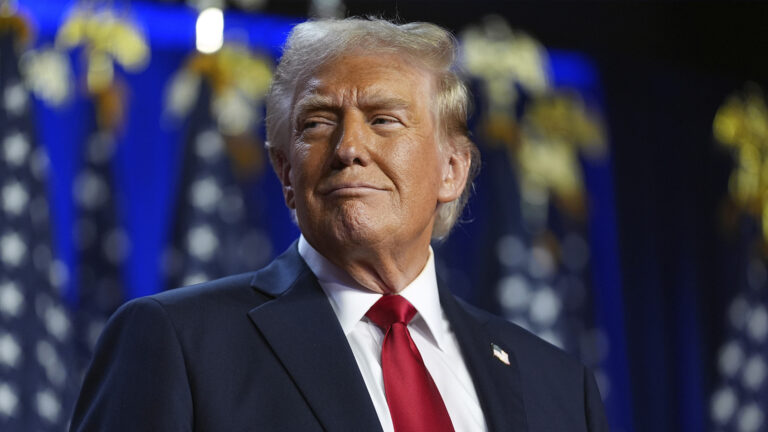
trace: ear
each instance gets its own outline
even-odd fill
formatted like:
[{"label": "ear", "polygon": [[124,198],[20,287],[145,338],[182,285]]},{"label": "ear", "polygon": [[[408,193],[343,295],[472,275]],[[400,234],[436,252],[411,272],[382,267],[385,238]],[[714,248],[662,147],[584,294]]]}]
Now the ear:
[{"label": "ear", "polygon": [[291,166],[289,160],[282,150],[270,147],[269,154],[276,173],[282,185],[282,188],[286,205],[290,209],[295,209],[295,196],[293,187],[291,181]]},{"label": "ear", "polygon": [[443,175],[438,196],[438,202],[445,203],[453,201],[459,198],[464,190],[471,163],[471,153],[469,149],[460,149],[453,145],[450,145],[443,163]]}]

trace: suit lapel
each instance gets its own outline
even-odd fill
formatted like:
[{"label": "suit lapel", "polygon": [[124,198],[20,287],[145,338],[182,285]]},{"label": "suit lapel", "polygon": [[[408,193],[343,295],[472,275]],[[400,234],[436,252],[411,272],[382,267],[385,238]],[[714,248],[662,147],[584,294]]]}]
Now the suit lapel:
[{"label": "suit lapel", "polygon": [[380,424],[366,387],[346,338],[326,297],[314,276],[299,255],[295,244],[269,267],[255,275],[252,285],[262,291],[278,297],[250,311],[249,316],[268,342],[287,371],[291,376],[324,429],[330,431],[364,430],[369,431],[381,431]]},{"label": "suit lapel", "polygon": [[487,426],[490,431],[506,431],[523,432],[528,431],[527,420],[523,399],[519,369],[511,347],[504,348],[509,356],[509,366],[493,356],[492,339],[481,323],[466,310],[441,283],[440,294],[441,304],[460,345],[467,367],[473,379],[478,397],[485,415]]}]

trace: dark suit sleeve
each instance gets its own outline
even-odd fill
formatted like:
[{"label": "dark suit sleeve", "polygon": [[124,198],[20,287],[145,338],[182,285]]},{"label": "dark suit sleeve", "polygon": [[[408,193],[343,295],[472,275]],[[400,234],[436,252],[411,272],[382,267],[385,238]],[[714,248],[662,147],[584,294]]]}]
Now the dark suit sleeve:
[{"label": "dark suit sleeve", "polygon": [[192,398],[185,366],[185,361],[175,329],[164,308],[155,299],[145,298],[132,301],[121,307],[109,321],[98,343],[96,353],[87,373],[75,410],[70,431],[191,431],[193,421]]},{"label": "dark suit sleeve", "polygon": [[605,432],[609,431],[608,425],[602,400],[594,376],[590,370],[584,367],[585,414],[587,421],[587,430],[591,432]]}]

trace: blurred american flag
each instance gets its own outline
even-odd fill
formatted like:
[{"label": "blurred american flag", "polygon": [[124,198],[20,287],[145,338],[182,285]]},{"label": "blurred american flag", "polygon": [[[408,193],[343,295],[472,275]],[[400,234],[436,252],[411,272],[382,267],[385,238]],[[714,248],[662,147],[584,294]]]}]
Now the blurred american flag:
[{"label": "blurred american flag", "polygon": [[717,359],[719,382],[710,399],[710,413],[712,430],[726,432],[768,432],[768,333],[768,268],[755,241],[760,242],[760,236],[755,221],[745,217],[746,224],[742,237],[739,275],[733,279],[736,286],[735,295],[727,308],[725,339],[719,350]]},{"label": "blurred american flag", "polygon": [[66,428],[79,378],[72,375],[70,365],[74,354],[72,348],[74,329],[67,306],[61,300],[61,290],[68,280],[66,267],[55,258],[51,247],[46,185],[47,157],[43,147],[36,142],[31,112],[32,102],[19,74],[15,35],[5,27],[0,33],[0,193],[2,205],[0,209],[0,431],[60,431]]},{"label": "blurred american flag", "polygon": [[198,85],[196,102],[186,120],[187,124],[181,181],[177,199],[173,238],[165,253],[164,266],[167,278],[166,288],[173,288],[202,282],[223,276],[257,269],[266,264],[271,257],[273,248],[268,234],[261,228],[249,210],[245,192],[247,188],[235,174],[233,157],[227,146],[227,138],[220,131],[217,123],[211,114],[212,89],[205,80],[192,84]]},{"label": "blurred american flag", "polygon": [[106,321],[123,301],[124,297],[121,269],[130,247],[128,237],[119,223],[116,209],[111,164],[116,144],[111,133],[94,127],[84,146],[84,163],[73,184],[74,201],[77,207],[77,217],[73,231],[78,251],[78,261],[76,265],[76,281],[78,288],[78,301],[75,319],[75,345],[78,356],[76,369],[83,374],[93,354],[96,342]]}]

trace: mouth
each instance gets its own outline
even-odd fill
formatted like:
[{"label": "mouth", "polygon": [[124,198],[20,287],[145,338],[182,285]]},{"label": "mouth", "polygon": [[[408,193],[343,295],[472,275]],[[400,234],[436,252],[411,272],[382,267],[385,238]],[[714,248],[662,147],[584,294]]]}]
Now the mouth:
[{"label": "mouth", "polygon": [[384,191],[385,189],[371,184],[363,183],[344,183],[342,184],[338,184],[327,187],[320,190],[321,194],[328,196],[359,196]]}]

